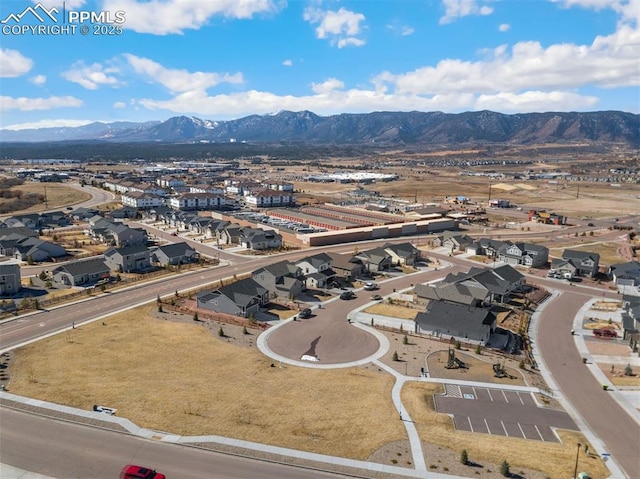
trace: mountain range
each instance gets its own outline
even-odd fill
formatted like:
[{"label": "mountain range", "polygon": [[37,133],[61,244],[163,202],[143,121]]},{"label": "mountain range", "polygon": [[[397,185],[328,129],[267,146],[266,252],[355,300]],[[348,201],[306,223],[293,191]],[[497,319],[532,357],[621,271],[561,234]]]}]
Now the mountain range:
[{"label": "mountain range", "polygon": [[389,145],[483,143],[540,144],[567,144],[581,142],[611,142],[640,147],[640,115],[618,111],[529,113],[508,115],[490,111],[484,111],[450,114],[439,112],[381,112],[320,116],[308,111],[295,112],[284,111],[271,115],[253,115],[229,121],[216,121],[184,116],[172,117],[165,121],[104,123],[96,122],[78,127],[0,130],[0,142],[84,141],[129,142],[249,142],[254,143],[299,142],[315,144],[372,144]]}]

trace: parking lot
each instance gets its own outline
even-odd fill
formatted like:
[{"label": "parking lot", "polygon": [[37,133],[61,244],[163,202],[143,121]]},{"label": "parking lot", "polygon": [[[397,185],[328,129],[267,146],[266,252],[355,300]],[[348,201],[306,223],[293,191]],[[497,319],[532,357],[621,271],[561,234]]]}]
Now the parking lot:
[{"label": "parking lot", "polygon": [[538,407],[531,393],[501,389],[447,384],[445,388],[445,395],[434,397],[436,410],[451,415],[456,429],[476,433],[489,434],[550,442],[560,442],[554,431],[555,428],[574,430],[578,430],[574,422],[567,413],[558,410]]}]

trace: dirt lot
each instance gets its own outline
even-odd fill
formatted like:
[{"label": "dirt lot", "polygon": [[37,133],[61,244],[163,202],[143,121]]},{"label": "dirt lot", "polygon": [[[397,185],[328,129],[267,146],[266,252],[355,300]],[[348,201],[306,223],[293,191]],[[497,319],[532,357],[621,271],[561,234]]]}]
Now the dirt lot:
[{"label": "dirt lot", "polygon": [[[392,379],[373,364],[345,370],[320,371],[274,364],[255,349],[257,331],[227,324],[194,322],[192,316],[158,311],[156,307],[150,306],[110,318],[103,324],[93,323],[15,351],[9,388],[14,393],[86,409],[97,403],[108,404],[141,426],[185,435],[215,434],[327,454],[411,467],[411,457],[402,422],[398,421],[391,400]],[[403,391],[403,397],[423,437],[430,440],[422,444],[431,471],[499,479],[499,466],[505,458],[519,476],[534,479],[559,476],[569,468],[569,454],[576,440],[585,441],[583,436],[561,432],[566,444],[538,444],[533,441],[499,439],[495,451],[493,438],[453,431],[449,417],[419,405],[425,396],[423,385],[409,383]],[[485,351],[479,356],[467,349],[456,352],[470,367],[465,371],[442,369],[442,359],[449,344],[413,337],[404,345],[402,335],[386,332],[393,349],[381,360],[401,372],[418,376],[427,359],[431,374],[515,384],[543,385],[537,372],[519,370],[514,361],[505,361],[508,372],[517,378],[497,380],[491,376],[491,365],[496,359]],[[466,448],[475,467],[461,466],[460,459],[461,448]],[[595,478],[605,477],[595,459],[589,470]],[[524,460],[530,457],[557,457],[557,463]],[[132,356],[123,352],[135,347],[140,353]],[[397,351],[402,361],[392,361],[392,351]],[[440,385],[427,385],[438,393]],[[142,346],[137,339],[142,336],[147,338]],[[555,401],[548,401],[549,407],[556,407]]]},{"label": "dirt lot", "polygon": [[49,183],[29,182],[10,188],[13,190],[20,190],[24,193],[34,193],[44,195],[46,187],[46,197],[47,201],[23,210],[14,212],[15,213],[34,213],[54,209],[61,209],[67,206],[89,200],[91,196],[90,194],[68,186],[58,183]]}]

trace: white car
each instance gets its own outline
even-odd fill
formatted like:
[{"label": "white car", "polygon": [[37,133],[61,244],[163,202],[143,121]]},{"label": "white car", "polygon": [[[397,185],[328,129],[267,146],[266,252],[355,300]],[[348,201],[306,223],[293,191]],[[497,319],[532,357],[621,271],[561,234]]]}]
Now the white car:
[{"label": "white car", "polygon": [[366,282],[364,286],[364,290],[370,291],[378,289],[378,285],[374,282]]}]

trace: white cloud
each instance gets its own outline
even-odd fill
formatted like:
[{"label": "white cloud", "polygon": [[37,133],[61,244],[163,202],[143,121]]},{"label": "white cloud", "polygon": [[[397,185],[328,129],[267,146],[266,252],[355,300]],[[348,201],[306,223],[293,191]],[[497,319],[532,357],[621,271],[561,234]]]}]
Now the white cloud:
[{"label": "white cloud", "polygon": [[90,90],[95,90],[102,86],[118,87],[122,83],[112,74],[120,72],[116,67],[106,67],[98,63],[86,66],[81,60],[73,64],[70,69],[62,73],[62,76],[69,81],[76,83]]},{"label": "white cloud", "polygon": [[288,59],[286,61],[285,59],[282,63],[283,66],[289,66],[289,67],[293,65],[293,64],[292,60]]},{"label": "white cloud", "polygon": [[510,24],[504,23],[502,24],[500,24],[498,28],[500,32],[505,32],[509,31],[511,27]]},{"label": "white cloud", "polygon": [[273,0],[152,0],[141,2],[134,0],[103,0],[102,10],[115,12],[120,11],[125,12],[126,20],[122,27],[141,33],[148,33],[157,35],[180,34],[189,29],[198,29],[207,24],[211,18],[218,15],[230,19],[249,19],[258,14],[264,14],[275,13],[282,7],[281,3]]},{"label": "white cloud", "polygon": [[398,22],[392,22],[394,23],[386,24],[386,28],[395,34],[403,36],[407,36],[411,35],[416,31],[412,27],[405,25],[401,24]]},{"label": "white cloud", "polygon": [[335,90],[342,89],[344,88],[344,83],[336,78],[328,78],[325,82],[321,83],[312,83],[311,85],[312,91],[318,94],[324,94],[329,93]]},{"label": "white cloud", "polygon": [[445,9],[445,14],[440,18],[439,23],[444,24],[450,23],[456,19],[459,18],[472,15],[478,15],[485,16],[493,13],[493,8],[486,5],[478,6],[477,0],[441,0]]},{"label": "white cloud", "polygon": [[30,71],[34,63],[31,59],[24,56],[17,50],[7,49],[0,48],[0,77],[7,78],[18,77]]},{"label": "white cloud", "polygon": [[596,37],[591,45],[557,44],[544,48],[537,42],[521,42],[508,49],[503,46],[496,48],[489,59],[475,62],[452,59],[444,59],[434,66],[423,67],[413,71],[396,75],[385,71],[373,79],[379,90],[391,88],[397,93],[427,95],[446,94],[454,92],[464,92],[476,94],[515,93],[521,91],[571,89],[587,85],[609,88],[640,85],[640,72],[638,68],[637,52],[640,45],[640,31],[623,25],[611,36]]},{"label": "white cloud", "polygon": [[86,125],[94,122],[96,120],[83,120],[61,119],[45,119],[35,122],[25,123],[9,125],[3,128],[3,129],[12,131],[28,129],[48,128],[59,127],[77,127]]},{"label": "white cloud", "polygon": [[20,97],[16,98],[7,96],[0,96],[0,110],[4,111],[15,110],[25,111],[44,110],[48,110],[56,108],[71,107],[79,107],[84,105],[83,101],[77,98],[70,96],[66,96],[60,97],[54,96],[47,98],[32,98]]},{"label": "white cloud", "polygon": [[244,81],[242,73],[231,74],[227,73],[222,74],[213,72],[189,72],[183,69],[170,69],[152,60],[131,54],[125,54],[124,57],[137,73],[146,75],[152,81],[161,84],[172,92],[179,92],[202,91],[222,83],[227,83],[238,84]]},{"label": "white cloud", "polygon": [[640,21],[640,0],[550,0],[551,2],[560,4],[564,8],[580,7],[584,8],[593,9],[597,11],[605,9],[611,9],[620,14],[622,21],[626,22],[630,21],[636,23],[636,26]]},{"label": "white cloud", "polygon": [[520,94],[508,93],[500,93],[493,95],[479,95],[475,102],[475,110],[490,110],[508,113],[534,112],[557,111],[573,111],[589,109],[593,109],[598,103],[598,97],[580,95],[572,92],[556,91],[547,92],[541,91],[527,91]]},{"label": "white cloud", "polygon": [[37,75],[33,77],[29,79],[29,81],[34,84],[39,86],[45,84],[47,80],[47,79],[45,75]]},{"label": "white cloud", "polygon": [[337,11],[327,10],[323,10],[313,6],[307,8],[303,15],[304,20],[314,25],[318,25],[315,30],[316,34],[316,38],[329,40],[331,45],[341,48],[347,46],[361,46],[365,44],[364,40],[358,37],[362,32],[361,22],[365,22],[365,15],[341,8]]},{"label": "white cloud", "polygon": [[407,36],[411,35],[416,31],[411,27],[407,26],[403,26],[400,32],[401,35],[403,36]]},{"label": "white cloud", "polygon": [[126,104],[124,102],[120,101],[113,103],[113,108],[117,109],[121,109],[126,107]]}]

